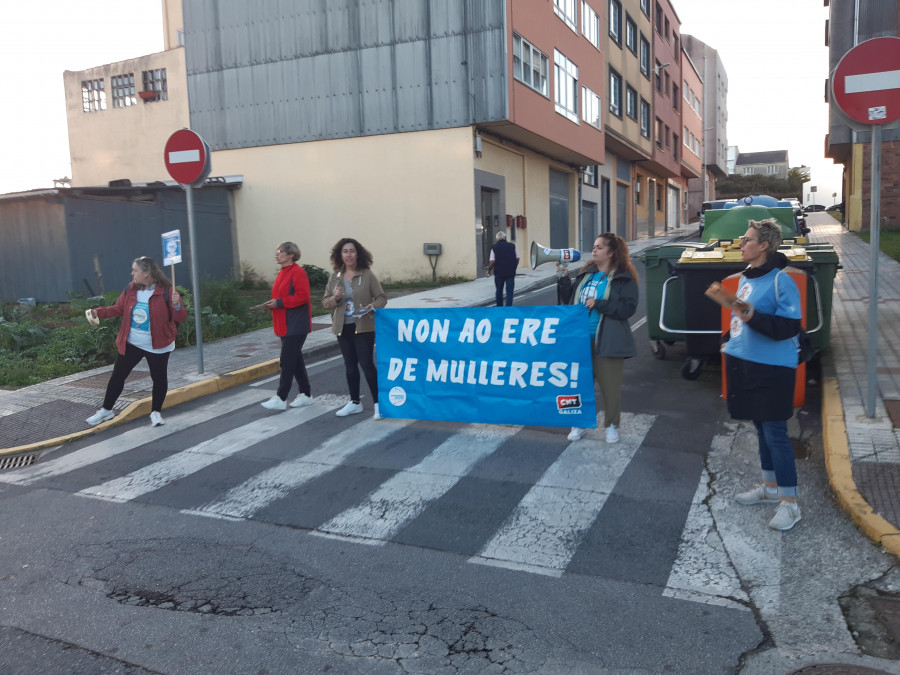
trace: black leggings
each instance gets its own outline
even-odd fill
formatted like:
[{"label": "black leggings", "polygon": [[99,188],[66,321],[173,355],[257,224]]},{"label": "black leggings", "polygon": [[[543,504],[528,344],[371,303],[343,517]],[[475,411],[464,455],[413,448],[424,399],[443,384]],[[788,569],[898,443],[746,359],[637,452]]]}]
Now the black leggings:
[{"label": "black leggings", "polygon": [[127,378],[134,368],[144,357],[147,361],[152,379],[152,411],[160,412],[166,397],[168,384],[167,377],[167,364],[171,352],[161,353],[148,352],[135,346],[130,343],[126,343],[125,355],[118,354],[107,387],[103,405],[103,409],[112,410],[115,403],[122,392]]},{"label": "black leggings", "polygon": [[375,332],[356,333],[354,323],[344,325],[338,340],[345,364],[346,374],[351,400],[358,403],[360,399],[360,367],[365,375],[374,403],[378,402],[377,374],[374,359]]},{"label": "black leggings", "polygon": [[286,400],[291,389],[292,381],[296,379],[299,389],[299,393],[311,396],[311,390],[302,350],[307,334],[291,335],[281,337],[282,347],[281,346],[280,365],[281,371],[277,395],[281,400]]}]

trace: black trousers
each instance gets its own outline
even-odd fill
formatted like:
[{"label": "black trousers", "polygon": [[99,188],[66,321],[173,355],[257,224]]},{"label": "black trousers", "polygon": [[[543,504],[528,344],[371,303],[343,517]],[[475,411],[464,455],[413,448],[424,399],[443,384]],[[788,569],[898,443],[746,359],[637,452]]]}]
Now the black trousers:
[{"label": "black trousers", "polygon": [[130,343],[126,343],[125,355],[118,354],[107,387],[103,404],[103,408],[111,410],[123,390],[126,379],[133,369],[142,359],[146,358],[152,379],[152,411],[160,412],[166,397],[168,384],[167,377],[167,368],[170,352],[158,354],[146,351],[135,346]]},{"label": "black trousers", "polygon": [[296,379],[300,393],[310,396],[311,390],[302,350],[307,334],[291,335],[281,337],[281,345],[280,364],[281,372],[277,394],[282,400],[286,400],[292,385],[292,381]]},{"label": "black trousers", "polygon": [[344,359],[347,382],[352,402],[360,402],[360,367],[364,374],[374,402],[378,402],[377,372],[374,360],[375,332],[355,333],[355,324],[345,324],[338,338],[339,345]]}]

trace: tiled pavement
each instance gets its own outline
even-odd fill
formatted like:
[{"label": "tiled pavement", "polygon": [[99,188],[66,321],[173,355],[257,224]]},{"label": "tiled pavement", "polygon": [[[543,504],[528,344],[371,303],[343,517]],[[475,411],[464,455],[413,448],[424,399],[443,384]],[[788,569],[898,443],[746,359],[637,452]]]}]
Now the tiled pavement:
[{"label": "tiled pavement", "polygon": [[[881,254],[879,266],[879,304],[878,393],[874,418],[866,418],[869,245],[834,221],[828,213],[810,214],[811,241],[832,243],[841,263],[834,285],[830,349],[823,354],[823,373],[827,381],[836,381],[833,407],[837,414],[822,413],[826,432],[826,456],[836,458],[827,463],[835,491],[848,512],[867,534],[900,556],[900,440],[889,413],[900,421],[900,264]],[[12,391],[0,391],[0,470],[13,447],[34,454],[63,437],[90,433],[83,420],[98,408],[111,366]],[[179,349],[172,353],[169,369],[169,404],[276,372],[280,342],[269,328],[203,345],[204,374],[199,374],[196,348]],[[493,279],[482,279],[392,299],[390,307],[460,307],[492,304],[494,293]],[[129,379],[115,409],[133,414],[149,412],[139,408],[149,395],[149,374],[142,363]],[[314,332],[308,337],[304,351],[313,356],[339,352],[326,317],[320,317]],[[517,293],[553,282],[553,266],[548,264],[536,270],[518,269]],[[630,242],[632,255],[692,231],[688,229],[671,231],[667,236]]]}]

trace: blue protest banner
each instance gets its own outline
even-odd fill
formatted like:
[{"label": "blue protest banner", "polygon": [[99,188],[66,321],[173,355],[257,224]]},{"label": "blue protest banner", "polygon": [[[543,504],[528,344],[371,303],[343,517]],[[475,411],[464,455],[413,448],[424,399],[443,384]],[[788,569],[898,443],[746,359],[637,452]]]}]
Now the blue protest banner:
[{"label": "blue protest banner", "polygon": [[596,428],[596,408],[590,346],[588,310],[581,306],[525,306],[497,308],[379,309],[375,313],[379,399],[379,411],[384,417],[480,423]]}]

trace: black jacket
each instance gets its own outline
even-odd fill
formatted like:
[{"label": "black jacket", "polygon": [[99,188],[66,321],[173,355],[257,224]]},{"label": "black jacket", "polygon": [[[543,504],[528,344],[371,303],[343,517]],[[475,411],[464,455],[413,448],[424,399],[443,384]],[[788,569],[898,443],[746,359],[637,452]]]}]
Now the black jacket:
[{"label": "black jacket", "polygon": [[[635,341],[628,320],[635,312],[638,305],[639,293],[638,284],[625,269],[615,272],[609,282],[608,291],[605,299],[596,299],[593,310],[601,314],[600,321],[592,344],[594,354],[602,357],[617,358],[629,358],[636,355]],[[567,274],[558,280],[557,285],[559,304],[578,304],[578,290],[587,275],[598,270],[590,263],[579,271],[573,282]]]}]

